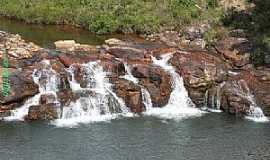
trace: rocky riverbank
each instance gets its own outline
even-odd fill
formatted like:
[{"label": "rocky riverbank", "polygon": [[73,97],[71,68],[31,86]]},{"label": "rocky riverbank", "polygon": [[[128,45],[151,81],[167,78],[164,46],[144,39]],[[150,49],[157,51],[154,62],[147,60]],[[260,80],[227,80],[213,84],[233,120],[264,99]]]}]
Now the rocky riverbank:
[{"label": "rocky riverbank", "polygon": [[[39,87],[32,77],[34,73],[42,69],[53,70],[53,74],[57,76],[57,90],[56,95],[48,93],[40,95],[39,102],[35,105],[29,107],[28,114],[23,118],[27,120],[50,120],[59,118],[62,115],[57,114],[57,110],[62,110],[69,106],[85,94],[97,94],[89,91],[76,93],[70,83],[72,76],[82,89],[87,86],[85,75],[90,74],[85,71],[81,64],[97,61],[106,73],[109,73],[107,77],[111,84],[114,92],[119,97],[124,100],[126,106],[134,113],[141,113],[145,111],[147,107],[143,100],[142,88],[147,89],[150,95],[153,107],[164,107],[168,102],[173,89],[171,81],[172,76],[162,68],[153,64],[153,57],[160,58],[163,54],[174,53],[169,63],[175,67],[177,73],[182,76],[186,88],[192,101],[200,108],[207,106],[214,109],[220,109],[228,113],[242,116],[251,114],[256,104],[262,108],[265,115],[270,115],[270,68],[263,67],[255,68],[249,63],[249,57],[252,46],[245,38],[230,37],[222,40],[211,50],[205,49],[204,41],[201,39],[200,32],[195,29],[189,31],[189,38],[185,39],[181,38],[177,32],[166,32],[157,36],[151,41],[129,42],[116,39],[105,40],[104,45],[98,46],[93,46],[85,44],[79,44],[74,41],[56,41],[56,50],[48,50],[40,47],[30,42],[24,41],[19,35],[15,35],[4,32],[0,32],[0,40],[1,64],[3,59],[2,55],[5,49],[7,49],[10,63],[9,69],[11,73],[10,78],[11,89],[8,97],[0,96],[0,118],[11,116],[13,110],[20,107],[27,102],[28,99],[40,93]],[[131,81],[121,77],[127,75],[127,65],[132,75],[138,82]],[[39,84],[46,83],[46,77],[40,77]],[[44,60],[50,61],[51,69],[44,64]],[[68,69],[72,68],[73,76]],[[116,111],[117,107],[112,109]]]}]

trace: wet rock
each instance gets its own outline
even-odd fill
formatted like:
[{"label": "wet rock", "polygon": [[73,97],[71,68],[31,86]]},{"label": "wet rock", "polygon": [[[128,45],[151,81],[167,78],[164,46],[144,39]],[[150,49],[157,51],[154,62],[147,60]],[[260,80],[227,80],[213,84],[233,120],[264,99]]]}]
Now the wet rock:
[{"label": "wet rock", "polygon": [[88,63],[90,61],[95,61],[99,59],[99,55],[97,54],[86,54],[88,55],[81,54],[83,55],[78,54],[74,55],[74,54],[63,53],[59,55],[58,56],[59,60],[65,67],[69,67],[73,64],[79,64]]},{"label": "wet rock", "polygon": [[226,64],[219,58],[213,55],[211,55],[206,52],[200,52],[194,51],[186,52],[180,51],[175,53],[173,57],[170,61],[175,68],[178,73],[183,77],[185,85],[193,102],[198,106],[203,106],[203,101],[206,90],[213,87],[217,84],[227,80],[228,76],[228,68]]},{"label": "wet rock", "polygon": [[33,96],[39,92],[38,85],[34,83],[34,82],[32,79],[32,71],[30,70],[23,70],[25,71],[20,71],[13,74],[9,77],[10,83],[10,92],[9,96],[5,97],[1,94],[0,98],[1,104],[7,104],[14,103],[18,103],[23,101],[29,97]]},{"label": "wet rock", "polygon": [[118,76],[124,74],[125,70],[124,65],[121,61],[114,60],[116,59],[112,59],[110,60],[104,60],[100,62],[100,65],[102,65],[103,69],[111,75],[109,76]]},{"label": "wet rock", "polygon": [[161,48],[166,47],[164,44],[148,42],[131,42],[121,41],[119,42],[111,42],[110,45],[103,45],[102,50],[101,48],[102,51],[114,56],[114,57],[119,58],[126,62],[128,61],[130,63],[147,63],[151,62],[150,54],[156,50],[163,49]]},{"label": "wet rock", "polygon": [[44,105],[30,106],[27,117],[25,118],[30,121],[43,120],[53,120],[58,118],[57,107],[55,104],[46,104]]},{"label": "wet rock", "polygon": [[72,90],[68,90],[69,89],[65,90],[61,90],[58,92],[57,93],[57,99],[61,105],[61,107],[69,106],[71,102],[75,102],[81,95],[79,95],[76,93],[72,92]]},{"label": "wet rock", "polygon": [[248,97],[248,93],[245,93],[248,91],[243,90],[240,81],[228,81],[230,82],[226,82],[225,86],[223,87],[223,91],[222,100],[221,109],[231,114],[243,115],[247,115],[248,114],[250,109],[250,105],[252,105],[252,103]]},{"label": "wet rock", "polygon": [[140,82],[139,83],[146,88],[149,92],[151,96],[153,107],[162,107],[166,105],[167,104],[172,90],[171,85],[171,77],[169,74],[159,67],[150,65],[138,64],[132,69],[132,74],[137,78],[138,78]]},{"label": "wet rock", "polygon": [[53,103],[56,101],[56,98],[54,94],[44,94],[42,95],[41,95],[40,99],[40,103],[41,105]]},{"label": "wet rock", "polygon": [[0,121],[1,119],[2,118],[7,117],[11,115],[11,111],[7,109],[0,108]]},{"label": "wet rock", "polygon": [[135,113],[140,113],[144,111],[145,111],[145,107],[143,103],[142,102],[142,97],[140,87],[129,81],[124,79],[117,79],[119,80],[112,82],[116,85],[114,85],[114,89],[117,95],[122,98],[125,102],[127,107],[129,107],[132,112]]}]

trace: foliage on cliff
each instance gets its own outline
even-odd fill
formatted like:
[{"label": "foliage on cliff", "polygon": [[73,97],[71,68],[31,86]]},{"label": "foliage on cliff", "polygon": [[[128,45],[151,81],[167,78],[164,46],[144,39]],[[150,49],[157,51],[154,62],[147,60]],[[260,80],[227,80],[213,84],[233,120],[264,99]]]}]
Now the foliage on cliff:
[{"label": "foliage on cliff", "polygon": [[270,29],[269,31],[270,25],[270,1],[260,0],[249,0],[246,2],[247,8],[243,10],[237,10],[236,8],[232,8],[228,10],[226,15],[224,19],[223,18],[224,25],[234,29],[243,29],[245,33],[249,39],[254,44],[253,49],[254,47],[253,53],[251,59],[254,64],[259,65],[270,65]]}]

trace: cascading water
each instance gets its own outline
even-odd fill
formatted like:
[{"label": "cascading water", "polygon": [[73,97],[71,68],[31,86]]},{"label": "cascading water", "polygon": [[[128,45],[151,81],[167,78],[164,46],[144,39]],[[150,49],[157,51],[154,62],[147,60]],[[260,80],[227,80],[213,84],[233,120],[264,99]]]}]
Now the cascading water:
[{"label": "cascading water", "polygon": [[108,73],[104,72],[102,66],[97,62],[88,62],[90,63],[80,65],[83,71],[84,75],[83,79],[87,81],[87,85],[86,88],[81,88],[80,84],[75,80],[74,75],[74,69],[72,65],[68,70],[71,74],[71,78],[69,82],[73,91],[80,95],[79,99],[72,103],[68,106],[63,107],[62,117],[52,123],[58,126],[72,126],[76,125],[80,123],[86,123],[98,121],[104,121],[109,120],[115,118],[120,115],[128,114],[129,112],[122,99],[118,98],[111,88],[112,84],[109,82]]},{"label": "cascading water", "polygon": [[139,82],[139,80],[135,77],[132,75],[131,70],[129,66],[126,62],[123,62],[125,68],[126,74],[126,75],[119,77],[127,80],[128,80],[134,83],[135,84],[140,86],[141,90],[143,103],[146,108],[146,110],[147,110],[151,109],[153,105],[152,103],[151,96],[147,89],[143,86],[138,84]]},{"label": "cascading water", "polygon": [[57,101],[57,97],[56,93],[58,89],[59,80],[57,74],[52,68],[49,61],[47,60],[45,60],[41,62],[43,66],[43,68],[42,69],[34,70],[33,74],[32,75],[33,80],[39,87],[39,93],[37,94],[33,97],[27,100],[23,106],[13,111],[12,112],[10,117],[5,118],[5,120],[11,121],[12,120],[17,120],[22,121],[27,114],[30,106],[39,105],[39,103],[41,95],[47,94],[51,94],[55,96],[56,98],[54,99],[56,99],[54,103],[58,105],[59,105],[59,102]]},{"label": "cascading water", "polygon": [[174,119],[178,120],[192,116],[199,116],[204,112],[194,107],[195,106],[189,97],[187,92],[184,86],[183,79],[178,75],[173,67],[174,66],[169,65],[168,62],[172,57],[174,53],[172,53],[168,54],[162,55],[160,60],[159,60],[154,57],[152,57],[152,58],[154,65],[160,66],[162,68],[170,74],[172,78],[172,82],[171,80],[173,90],[170,96],[170,98],[167,105],[161,108],[152,108],[144,113],[147,115],[155,116],[167,119]]},{"label": "cascading water", "polygon": [[225,84],[225,82],[220,83],[217,87],[216,86],[215,93],[210,96],[209,95],[209,90],[206,91],[205,96],[204,103],[204,107],[203,109],[210,112],[216,112],[218,113],[223,111],[220,110],[221,102],[221,90]]},{"label": "cascading water", "polygon": [[132,75],[131,70],[127,63],[125,62],[123,62],[125,69],[125,71],[128,73],[123,76],[121,76],[119,77],[130,81],[134,83],[134,84],[138,84],[139,80],[135,77]]},{"label": "cascading water", "polygon": [[264,115],[264,114],[262,110],[256,102],[256,101],[253,94],[251,92],[247,84],[244,80],[239,80],[241,81],[235,82],[235,85],[239,86],[240,88],[237,92],[238,94],[246,98],[250,103],[250,107],[248,116],[245,117],[248,119],[257,122],[266,122],[270,120]]}]

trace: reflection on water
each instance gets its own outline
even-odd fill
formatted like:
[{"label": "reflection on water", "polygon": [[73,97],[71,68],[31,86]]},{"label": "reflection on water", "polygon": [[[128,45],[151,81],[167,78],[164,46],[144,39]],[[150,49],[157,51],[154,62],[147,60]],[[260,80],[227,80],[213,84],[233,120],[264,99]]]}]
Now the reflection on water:
[{"label": "reflection on water", "polygon": [[0,17],[0,30],[5,31],[12,33],[21,35],[25,40],[33,42],[45,48],[52,48],[54,47],[53,42],[57,41],[58,40],[68,40],[72,39],[79,43],[98,45],[102,44],[106,39],[114,37],[114,38],[125,39],[135,39],[133,38],[140,39],[134,35],[122,35],[118,34],[108,35],[97,35],[90,32],[89,31],[78,28],[67,26],[59,25],[61,26],[53,25],[45,25],[27,24],[23,22],[14,20],[10,20],[6,18]]}]

